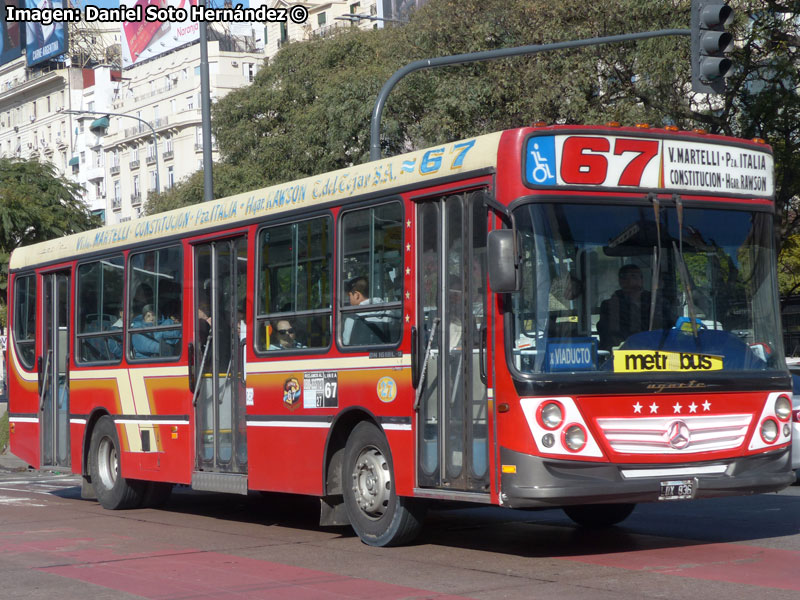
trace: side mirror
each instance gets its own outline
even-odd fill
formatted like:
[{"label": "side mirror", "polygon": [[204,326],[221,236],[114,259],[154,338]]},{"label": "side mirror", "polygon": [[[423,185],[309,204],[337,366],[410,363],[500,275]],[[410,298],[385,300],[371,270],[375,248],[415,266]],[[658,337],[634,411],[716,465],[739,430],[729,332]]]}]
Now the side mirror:
[{"label": "side mirror", "polygon": [[518,292],[520,283],[517,250],[519,246],[513,229],[501,229],[489,232],[487,240],[488,248],[488,270],[490,285],[493,292],[498,293]]}]

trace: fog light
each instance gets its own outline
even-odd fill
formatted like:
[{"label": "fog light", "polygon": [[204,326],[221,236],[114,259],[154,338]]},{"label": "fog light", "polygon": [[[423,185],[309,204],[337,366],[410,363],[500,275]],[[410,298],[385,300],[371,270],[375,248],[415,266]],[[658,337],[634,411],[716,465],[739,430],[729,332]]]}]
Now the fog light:
[{"label": "fog light", "polygon": [[542,438],[541,442],[544,447],[549,448],[553,447],[553,446],[555,442],[555,436],[551,433],[546,433]]},{"label": "fog light", "polygon": [[541,406],[539,415],[541,424],[545,429],[555,429],[561,425],[563,421],[563,410],[561,404],[554,402],[547,402]]},{"label": "fog light", "polygon": [[582,449],[586,443],[586,433],[582,427],[578,425],[572,425],[565,429],[563,443],[571,451],[576,452]]},{"label": "fog light", "polygon": [[779,430],[778,423],[774,419],[768,418],[763,421],[761,425],[760,432],[762,439],[767,443],[773,443],[777,438]]},{"label": "fog light", "polygon": [[783,427],[783,433],[784,437],[789,437],[791,432],[790,426],[788,424],[784,424]]},{"label": "fog light", "polygon": [[777,416],[781,421],[788,421],[791,416],[792,410],[791,402],[789,398],[784,395],[780,395],[776,400],[774,409]]}]

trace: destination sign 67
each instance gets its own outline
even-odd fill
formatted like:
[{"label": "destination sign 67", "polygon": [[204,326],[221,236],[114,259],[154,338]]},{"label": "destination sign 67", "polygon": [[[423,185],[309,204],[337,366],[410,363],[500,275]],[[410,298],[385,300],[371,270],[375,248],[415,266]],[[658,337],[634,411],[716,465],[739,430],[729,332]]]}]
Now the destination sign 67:
[{"label": "destination sign 67", "polygon": [[530,136],[525,147],[525,181],[531,187],[596,187],[628,190],[639,189],[707,193],[719,195],[745,195],[749,197],[772,197],[774,190],[773,157],[766,149],[750,146],[704,142],[696,140],[675,138],[661,139],[645,137],[602,135],[560,135]]}]

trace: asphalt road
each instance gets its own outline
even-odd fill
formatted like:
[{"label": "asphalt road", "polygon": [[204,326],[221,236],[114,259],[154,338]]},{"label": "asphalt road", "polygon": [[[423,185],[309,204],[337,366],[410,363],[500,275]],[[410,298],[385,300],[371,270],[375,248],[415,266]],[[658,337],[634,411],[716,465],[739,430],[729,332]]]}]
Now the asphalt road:
[{"label": "asphalt road", "polygon": [[583,530],[573,525],[560,511],[514,511],[493,507],[442,507],[429,513],[424,534],[414,546],[376,550],[365,545],[346,528],[319,528],[317,500],[302,497],[253,495],[246,497],[195,492],[179,487],[163,510],[104,511],[96,502],[79,499],[78,479],[72,475],[0,471],[0,598],[139,598],[173,600],[220,598],[398,599],[403,598],[550,599],[695,598],[704,600],[742,598],[796,599],[800,590],[800,488],[794,486],[780,493],[761,496],[642,505],[621,526],[603,531]]}]

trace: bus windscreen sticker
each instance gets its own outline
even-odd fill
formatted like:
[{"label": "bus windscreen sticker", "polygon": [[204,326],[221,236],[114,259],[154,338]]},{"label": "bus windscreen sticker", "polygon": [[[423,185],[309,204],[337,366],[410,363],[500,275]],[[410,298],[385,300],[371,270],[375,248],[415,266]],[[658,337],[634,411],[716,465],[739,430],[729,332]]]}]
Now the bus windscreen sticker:
[{"label": "bus windscreen sticker", "polygon": [[551,372],[563,371],[594,370],[596,366],[596,341],[591,338],[572,338],[568,339],[547,339],[547,361]]},{"label": "bus windscreen sticker", "polygon": [[724,370],[723,358],[720,356],[680,352],[640,350],[614,350],[613,355],[614,372],[699,372]]}]

